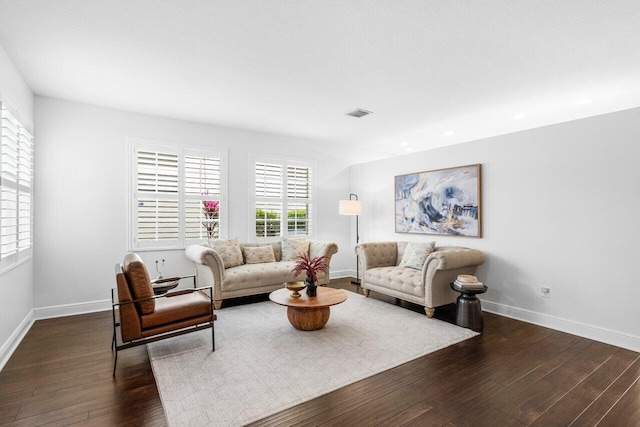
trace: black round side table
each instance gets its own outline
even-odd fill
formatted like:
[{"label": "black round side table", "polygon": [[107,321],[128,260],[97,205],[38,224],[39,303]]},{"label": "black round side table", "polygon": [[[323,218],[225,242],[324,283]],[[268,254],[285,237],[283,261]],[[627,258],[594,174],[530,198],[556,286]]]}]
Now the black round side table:
[{"label": "black round side table", "polygon": [[481,303],[476,295],[486,292],[488,287],[484,285],[482,289],[465,289],[455,283],[451,283],[450,285],[453,290],[462,293],[457,299],[456,325],[471,329],[477,332],[481,332],[483,329],[483,323]]}]

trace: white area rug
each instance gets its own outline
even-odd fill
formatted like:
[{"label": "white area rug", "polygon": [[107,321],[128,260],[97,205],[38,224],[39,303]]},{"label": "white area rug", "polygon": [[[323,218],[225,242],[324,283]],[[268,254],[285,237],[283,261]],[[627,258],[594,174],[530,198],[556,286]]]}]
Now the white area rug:
[{"label": "white area rug", "polygon": [[150,344],[148,348],[154,373],[169,426],[229,426],[244,425],[442,348],[477,335],[472,331],[354,293],[349,292],[347,301],[331,308],[331,317],[322,330],[305,332],[294,329],[288,322],[286,308],[269,301],[217,310],[216,333],[216,351],[211,353],[211,330],[206,330]]}]

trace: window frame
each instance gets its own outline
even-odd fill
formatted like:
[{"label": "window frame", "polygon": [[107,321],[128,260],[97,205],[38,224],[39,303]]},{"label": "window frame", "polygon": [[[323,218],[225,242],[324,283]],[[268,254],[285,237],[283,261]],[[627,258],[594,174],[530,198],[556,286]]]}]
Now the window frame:
[{"label": "window frame", "polygon": [[[228,233],[227,172],[227,150],[216,148],[187,147],[162,141],[135,137],[128,137],[128,144],[128,213],[128,229],[127,244],[130,251],[182,250],[192,244],[207,242],[207,238],[187,238],[187,201],[201,198],[188,193],[185,186],[186,178],[186,166],[185,158],[197,156],[219,158],[220,172],[220,194],[215,196],[219,201],[219,238],[224,238]],[[143,243],[137,240],[138,222],[137,208],[138,196],[138,154],[139,150],[163,153],[176,153],[178,160],[178,189],[176,197],[178,209],[177,221],[178,225],[177,238],[166,241],[148,241]],[[173,199],[163,195],[160,199]]]},{"label": "window frame", "polygon": [[[316,160],[293,157],[281,157],[269,155],[250,155],[249,162],[249,179],[250,183],[249,200],[250,214],[248,220],[248,237],[250,242],[265,242],[280,239],[309,239],[314,238],[317,226],[316,203]],[[282,166],[282,197],[278,199],[256,196],[256,163],[264,163]],[[256,205],[261,201],[266,204],[270,202],[276,204],[281,203],[280,218],[280,234],[272,236],[258,236],[256,232]],[[288,196],[288,171],[289,167],[300,167],[310,169],[311,175],[310,181],[311,189],[310,199],[294,199]],[[303,235],[299,234],[290,234],[288,224],[288,207],[301,202],[303,200],[309,207],[306,222],[311,232]]]},{"label": "window frame", "polygon": [[[0,100],[0,236],[5,226],[5,221],[14,222],[15,231],[11,233],[15,236],[15,247],[6,253],[1,253],[4,245],[0,246],[0,274],[10,270],[33,258],[34,222],[34,184],[35,144],[33,135],[24,127],[18,115],[4,102]],[[5,119],[16,130],[11,132],[16,138],[11,138],[5,134],[6,130]],[[16,146],[9,148],[15,152],[15,156],[5,153],[3,146],[8,146],[9,141]],[[28,218],[26,233],[21,225],[25,218]],[[7,167],[6,159],[14,158],[15,163]],[[15,201],[3,199],[8,195],[15,195]],[[27,161],[23,162],[21,152],[27,152]],[[1,206],[6,203],[16,203],[13,207]],[[5,211],[13,211],[13,215],[7,216]],[[22,213],[27,212],[26,217]],[[12,227],[11,223],[8,227]]]}]

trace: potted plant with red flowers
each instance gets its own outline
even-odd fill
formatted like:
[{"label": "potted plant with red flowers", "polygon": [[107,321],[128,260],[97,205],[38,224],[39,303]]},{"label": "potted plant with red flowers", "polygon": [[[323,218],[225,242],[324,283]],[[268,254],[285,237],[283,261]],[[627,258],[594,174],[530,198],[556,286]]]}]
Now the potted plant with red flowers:
[{"label": "potted plant with red flowers", "polygon": [[305,282],[307,286],[307,295],[310,297],[315,297],[317,289],[317,273],[321,271],[327,273],[329,272],[329,267],[327,263],[328,256],[321,256],[311,259],[307,253],[300,253],[295,260],[295,265],[292,271],[296,276],[303,272],[306,272],[306,278]]},{"label": "potted plant with red flowers", "polygon": [[215,200],[203,200],[203,211],[204,219],[202,222],[202,224],[206,230],[208,241],[211,247],[211,240],[214,239],[218,225],[219,219],[219,201]]}]

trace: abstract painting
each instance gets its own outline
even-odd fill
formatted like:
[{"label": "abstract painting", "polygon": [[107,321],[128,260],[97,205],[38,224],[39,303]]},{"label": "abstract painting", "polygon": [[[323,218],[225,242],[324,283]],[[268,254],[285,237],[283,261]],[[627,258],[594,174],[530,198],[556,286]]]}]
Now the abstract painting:
[{"label": "abstract painting", "polygon": [[481,237],[480,164],[464,166],[395,176],[395,232],[400,233],[411,233]]}]

